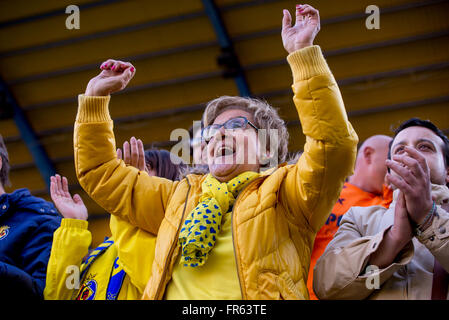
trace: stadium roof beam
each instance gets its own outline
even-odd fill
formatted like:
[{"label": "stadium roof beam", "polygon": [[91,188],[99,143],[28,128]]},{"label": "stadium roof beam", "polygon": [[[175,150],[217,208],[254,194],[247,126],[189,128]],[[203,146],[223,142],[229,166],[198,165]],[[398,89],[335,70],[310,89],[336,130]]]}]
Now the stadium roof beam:
[{"label": "stadium roof beam", "polygon": [[0,89],[5,97],[5,103],[7,104],[1,107],[12,109],[13,118],[19,130],[21,138],[22,138],[31,154],[38,169],[48,189],[50,188],[50,177],[56,173],[53,164],[41,144],[38,138],[24,112],[18,104],[8,87],[2,79],[0,79]]},{"label": "stadium roof beam", "polygon": [[213,0],[202,0],[206,13],[213,26],[215,32],[221,49],[221,53],[217,59],[218,64],[223,66],[225,69],[223,76],[226,77],[233,77],[241,96],[251,96],[251,92],[243,69],[235,52],[232,41],[228,33],[225,25],[220,13],[219,9]]}]

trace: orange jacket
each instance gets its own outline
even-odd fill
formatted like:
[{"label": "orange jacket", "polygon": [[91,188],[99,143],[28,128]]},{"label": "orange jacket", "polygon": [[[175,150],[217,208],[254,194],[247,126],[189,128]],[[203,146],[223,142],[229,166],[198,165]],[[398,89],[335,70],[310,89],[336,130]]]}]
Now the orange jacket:
[{"label": "orange jacket", "polygon": [[313,290],[313,270],[317,261],[324,252],[328,244],[333,238],[338,229],[343,216],[351,207],[358,206],[365,207],[379,205],[388,208],[392,200],[393,194],[392,190],[384,185],[383,191],[383,195],[378,195],[364,191],[357,187],[347,182],[346,182],[337,201],[334,206],[331,213],[326,221],[325,225],[320,229],[316,236],[313,248],[307,283],[309,294],[311,300],[318,300]]},{"label": "orange jacket", "polygon": [[[318,46],[312,46],[293,53],[288,58],[294,77],[294,100],[306,139],[304,151],[297,164],[274,168],[249,184],[239,195],[233,208],[232,227],[234,250],[241,291],[243,299],[308,299],[306,282],[314,236],[324,223],[341,190],[345,177],[351,175],[355,160],[358,138],[347,118],[340,92]],[[74,134],[75,165],[79,181],[88,194],[109,212],[157,236],[154,262],[152,266],[152,274],[144,293],[144,299],[162,299],[173,270],[173,266],[180,251],[177,243],[178,235],[185,217],[197,204],[201,193],[201,183],[205,176],[190,175],[178,183],[158,177],[151,177],[117,160],[115,152],[116,148],[108,106],[109,97],[81,97]]]}]

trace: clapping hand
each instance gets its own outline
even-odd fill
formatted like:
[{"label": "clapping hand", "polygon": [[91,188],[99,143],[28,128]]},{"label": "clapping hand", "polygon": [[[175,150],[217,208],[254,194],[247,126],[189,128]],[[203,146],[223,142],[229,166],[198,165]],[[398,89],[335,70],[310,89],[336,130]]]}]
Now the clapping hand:
[{"label": "clapping hand", "polygon": [[123,160],[125,164],[130,165],[136,167],[139,171],[144,171],[151,175],[146,165],[145,160],[145,156],[143,142],[139,139],[132,137],[129,142],[125,141],[123,145],[123,151],[119,147],[117,150],[117,158]]},{"label": "clapping hand", "polygon": [[60,175],[56,174],[55,176],[51,176],[50,193],[53,201],[55,205],[58,210],[63,216],[65,218],[84,220],[87,220],[88,216],[88,211],[81,198],[77,193],[72,197],[69,192],[68,183],[66,177],[62,177],[62,180]]},{"label": "clapping hand", "polygon": [[387,160],[386,164],[395,174],[387,173],[387,178],[392,185],[401,190],[404,195],[406,207],[408,213],[411,220],[418,224],[422,222],[429,211],[431,210],[433,203],[431,192],[430,170],[424,157],[414,148],[407,146],[403,146],[403,151],[399,154],[393,155],[392,160]]}]

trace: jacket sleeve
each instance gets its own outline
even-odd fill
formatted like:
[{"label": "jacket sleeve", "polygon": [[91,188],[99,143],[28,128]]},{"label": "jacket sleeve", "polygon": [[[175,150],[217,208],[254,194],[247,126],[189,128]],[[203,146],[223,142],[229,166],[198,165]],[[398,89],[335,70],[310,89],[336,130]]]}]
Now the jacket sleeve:
[{"label": "jacket sleeve", "polygon": [[20,255],[22,270],[29,276],[35,290],[35,294],[42,298],[46,280],[46,272],[52,244],[54,231],[60,226],[60,216],[46,216],[46,215],[36,220],[36,227],[25,244]]},{"label": "jacket sleeve", "polygon": [[289,210],[297,222],[304,222],[316,233],[325,222],[337,199],[346,177],[352,174],[355,161],[358,138],[348,119],[340,92],[336,82],[323,56],[319,46],[311,46],[291,53],[287,58],[292,70],[294,82],[292,86],[294,94],[293,100],[296,107],[306,140],[304,151],[296,165],[290,167],[281,191]]},{"label": "jacket sleeve", "polygon": [[393,275],[398,269],[411,261],[414,253],[414,249],[412,240],[405,246],[398,255],[394,263],[383,269],[374,269],[372,273],[366,272],[370,255],[377,249],[389,227],[374,235],[367,236],[363,227],[357,223],[355,217],[358,214],[351,208],[343,217],[339,228],[333,239],[328,245],[324,253],[318,260],[314,269],[313,280],[313,289],[319,299],[365,299]]},{"label": "jacket sleeve", "polygon": [[118,217],[112,216],[110,222],[111,233],[117,248],[120,261],[126,273],[129,277],[131,282],[139,291],[142,294],[151,275],[155,249],[156,237],[150,233],[132,225],[128,222]]},{"label": "jacket sleeve", "polygon": [[93,199],[108,212],[121,218],[151,233],[156,234],[164,215],[167,204],[178,182],[158,177],[151,177],[131,166],[126,166],[124,162],[116,158],[116,148],[113,130],[113,123],[110,117],[108,107],[110,97],[95,97],[80,95],[78,112],[74,130],[74,149],[76,174],[81,185],[89,195]]},{"label": "jacket sleeve", "polygon": [[42,299],[42,286],[40,281],[21,269],[4,261],[0,261],[0,282],[2,290],[5,290],[0,295],[1,298],[14,299]]},{"label": "jacket sleeve", "polygon": [[421,243],[425,245],[447,272],[449,272],[449,213],[440,207],[437,207],[437,214],[434,218],[431,226],[430,226],[421,234],[417,238]]},{"label": "jacket sleeve", "polygon": [[70,300],[75,290],[77,290],[76,283],[79,283],[80,268],[83,258],[88,254],[88,250],[91,243],[92,237],[90,231],[87,230],[88,222],[83,220],[69,219],[62,219],[61,226],[55,232],[49,261],[47,271],[46,286],[44,292],[44,296],[46,300]]}]

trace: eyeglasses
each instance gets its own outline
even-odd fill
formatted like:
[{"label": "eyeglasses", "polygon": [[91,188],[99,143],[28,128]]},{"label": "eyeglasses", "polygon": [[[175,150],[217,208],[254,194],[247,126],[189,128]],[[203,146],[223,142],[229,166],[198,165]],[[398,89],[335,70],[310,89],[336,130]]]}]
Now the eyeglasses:
[{"label": "eyeglasses", "polygon": [[212,138],[220,129],[222,127],[229,130],[244,129],[246,128],[248,124],[258,131],[258,128],[245,117],[237,117],[229,120],[222,124],[216,124],[210,125],[202,129],[202,135],[203,139],[207,142],[209,142]]}]

